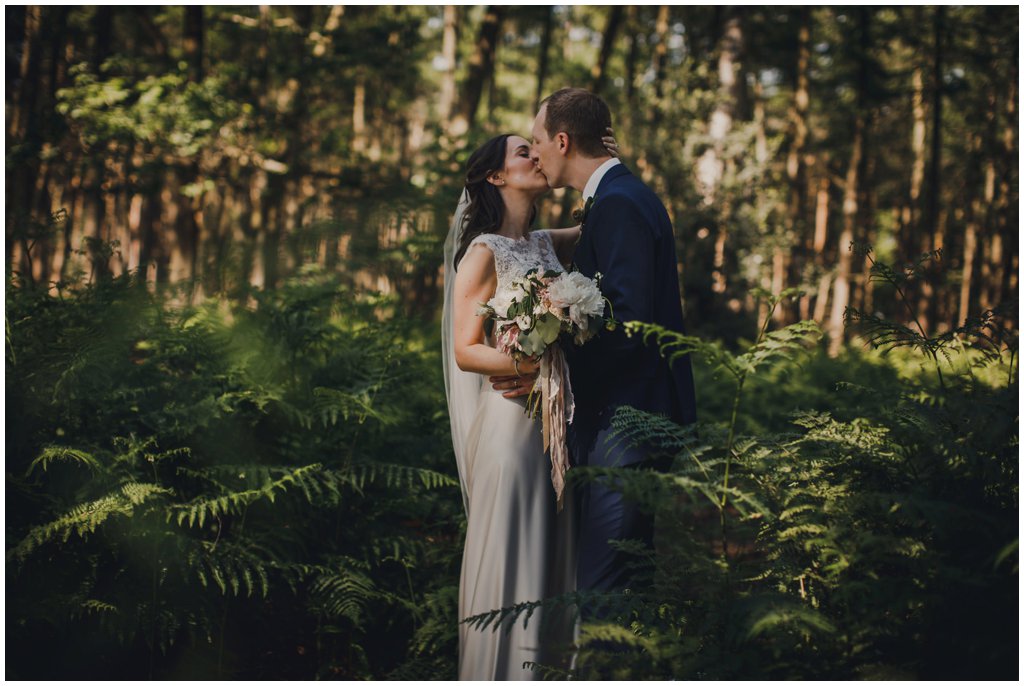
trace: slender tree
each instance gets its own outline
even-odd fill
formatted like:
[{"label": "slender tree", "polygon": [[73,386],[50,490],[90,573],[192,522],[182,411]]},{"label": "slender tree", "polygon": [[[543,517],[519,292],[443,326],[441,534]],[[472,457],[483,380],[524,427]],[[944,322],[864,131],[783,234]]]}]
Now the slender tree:
[{"label": "slender tree", "polygon": [[453,5],[445,5],[443,12],[442,58],[444,62],[444,66],[438,103],[438,109],[444,129],[448,129],[451,124],[456,93],[457,40],[458,34],[458,7]]},{"label": "slender tree", "polygon": [[452,121],[451,133],[457,136],[462,135],[470,129],[474,124],[484,88],[493,75],[499,32],[507,10],[506,6],[487,6],[479,31],[474,52],[469,62],[469,73],[463,86],[456,114]]},{"label": "slender tree", "polygon": [[831,314],[828,322],[829,354],[835,357],[840,351],[844,341],[844,319],[846,309],[850,302],[853,255],[852,246],[857,236],[857,224],[861,186],[861,169],[864,157],[866,132],[868,127],[867,94],[870,66],[868,60],[871,39],[870,34],[872,11],[861,7],[857,12],[858,49],[855,58],[858,65],[857,88],[857,103],[854,114],[853,135],[843,190],[842,227],[837,247],[836,274],[833,285]]},{"label": "slender tree", "polygon": [[599,93],[603,90],[607,76],[607,66],[613,50],[615,41],[624,15],[624,6],[615,5],[610,8],[607,22],[602,36],[601,47],[598,60],[591,69],[591,84],[590,89],[595,93]]},{"label": "slender tree", "polygon": [[539,108],[540,102],[545,96],[545,89],[549,68],[549,56],[553,33],[555,7],[550,5],[544,12],[544,16],[539,50],[536,92],[533,105],[533,111],[536,112]]}]

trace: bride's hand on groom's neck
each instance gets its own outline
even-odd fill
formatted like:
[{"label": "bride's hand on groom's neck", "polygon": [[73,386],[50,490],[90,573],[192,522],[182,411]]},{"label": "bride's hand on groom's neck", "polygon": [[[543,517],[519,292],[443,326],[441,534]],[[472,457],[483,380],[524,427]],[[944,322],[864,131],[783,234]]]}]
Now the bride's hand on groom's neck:
[{"label": "bride's hand on groom's neck", "polygon": [[602,141],[606,149],[611,156],[615,158],[620,158],[620,154],[617,140],[615,139],[613,129],[610,127],[607,128],[608,135],[602,137]]}]

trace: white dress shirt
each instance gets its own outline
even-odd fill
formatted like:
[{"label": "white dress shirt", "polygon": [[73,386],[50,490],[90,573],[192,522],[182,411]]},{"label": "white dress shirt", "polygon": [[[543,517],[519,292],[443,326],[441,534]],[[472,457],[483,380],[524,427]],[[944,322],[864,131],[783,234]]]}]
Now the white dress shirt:
[{"label": "white dress shirt", "polygon": [[592,174],[588,180],[583,191],[583,195],[584,203],[589,198],[594,196],[601,181],[606,173],[612,168],[620,163],[620,159],[612,157],[597,168]]}]

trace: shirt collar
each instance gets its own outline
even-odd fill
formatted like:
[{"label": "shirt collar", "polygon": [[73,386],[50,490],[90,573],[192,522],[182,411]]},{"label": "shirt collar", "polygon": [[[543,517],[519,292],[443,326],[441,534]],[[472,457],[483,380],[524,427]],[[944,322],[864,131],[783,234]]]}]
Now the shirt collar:
[{"label": "shirt collar", "polygon": [[612,157],[597,168],[592,174],[588,180],[583,191],[583,196],[584,202],[589,198],[594,196],[600,183],[607,171],[620,163],[619,159]]}]

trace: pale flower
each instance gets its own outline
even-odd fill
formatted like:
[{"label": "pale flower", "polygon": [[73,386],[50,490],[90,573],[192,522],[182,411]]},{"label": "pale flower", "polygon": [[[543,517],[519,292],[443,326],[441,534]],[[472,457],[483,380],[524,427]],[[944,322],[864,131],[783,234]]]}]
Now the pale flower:
[{"label": "pale flower", "polygon": [[604,300],[595,282],[579,272],[572,272],[563,275],[552,281],[547,290],[547,298],[553,307],[560,308],[568,307],[570,319],[578,328],[585,329],[588,324],[588,316],[602,316],[604,311]]},{"label": "pale flower", "polygon": [[498,318],[503,319],[508,315],[508,309],[512,306],[515,296],[509,290],[503,290],[498,292],[488,301],[487,306],[493,308]]},{"label": "pale flower", "polygon": [[524,314],[517,317],[514,320],[520,330],[528,330],[532,328],[533,324],[533,317]]}]

